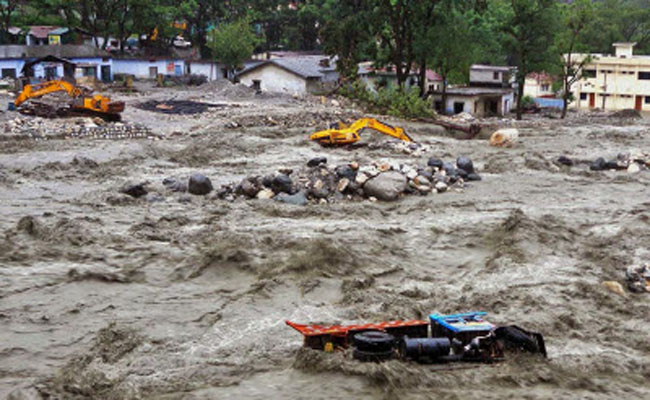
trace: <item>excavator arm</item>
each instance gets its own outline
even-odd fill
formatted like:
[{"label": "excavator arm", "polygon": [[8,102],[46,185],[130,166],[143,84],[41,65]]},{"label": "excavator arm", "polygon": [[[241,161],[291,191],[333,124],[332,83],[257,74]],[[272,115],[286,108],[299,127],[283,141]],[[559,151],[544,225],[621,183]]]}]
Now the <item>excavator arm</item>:
[{"label": "excavator arm", "polygon": [[14,103],[16,107],[20,106],[28,100],[38,98],[51,93],[63,91],[67,93],[72,99],[69,104],[62,107],[58,105],[54,107],[46,105],[41,105],[37,112],[32,113],[45,116],[60,115],[68,115],[73,112],[91,114],[97,115],[105,119],[114,120],[120,120],[120,114],[124,109],[124,102],[111,102],[110,98],[97,94],[91,96],[89,91],[63,80],[53,80],[48,82],[32,85],[25,85],[23,89],[16,98]]},{"label": "excavator arm", "polygon": [[25,85],[22,91],[15,100],[15,106],[19,106],[29,99],[38,98],[48,94],[60,91],[66,91],[70,97],[75,98],[81,96],[83,93],[81,89],[63,80],[52,80],[44,83],[33,85]]},{"label": "excavator arm", "polygon": [[373,118],[361,118],[348,126],[339,122],[337,127],[313,133],[310,137],[310,140],[318,141],[322,145],[342,145],[354,143],[360,140],[359,132],[368,127],[369,128],[386,135],[400,139],[406,142],[415,142],[401,127],[395,127],[381,122]]}]

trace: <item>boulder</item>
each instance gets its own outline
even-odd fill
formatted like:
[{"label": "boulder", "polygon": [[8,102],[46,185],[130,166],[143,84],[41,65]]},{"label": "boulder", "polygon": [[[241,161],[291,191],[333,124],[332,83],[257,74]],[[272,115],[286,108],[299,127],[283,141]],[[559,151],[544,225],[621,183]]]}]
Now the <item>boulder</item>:
[{"label": "boulder", "polygon": [[308,167],[316,167],[322,164],[326,164],[327,162],[327,158],[325,157],[315,157],[308,161],[307,164]]},{"label": "boulder", "polygon": [[162,183],[167,189],[172,191],[173,192],[186,192],[188,189],[188,185],[184,182],[180,181],[173,177],[168,177],[170,178],[165,178]]},{"label": "boulder", "polygon": [[482,178],[479,174],[473,173],[469,174],[464,179],[468,181],[478,181],[482,180]]},{"label": "boulder", "polygon": [[607,169],[606,162],[601,156],[594,161],[590,164],[590,170],[595,171],[601,171]]},{"label": "boulder", "polygon": [[146,183],[140,183],[136,184],[130,183],[126,183],[119,191],[132,197],[137,198],[141,197],[147,194],[148,192],[145,187]]},{"label": "boulder", "polygon": [[416,185],[431,185],[431,183],[430,179],[424,176],[420,175],[418,175],[413,180]]},{"label": "boulder", "polygon": [[337,187],[337,191],[341,193],[344,193],[348,187],[350,183],[350,180],[347,178],[343,178],[338,182]]},{"label": "boulder", "polygon": [[329,190],[323,182],[323,181],[319,179],[314,182],[314,183],[310,190],[311,195],[316,198],[324,198],[328,197],[330,193]]},{"label": "boulder", "polygon": [[355,169],[348,165],[344,165],[336,167],[335,171],[338,177],[341,178],[346,178],[349,180],[353,180],[355,179],[357,174]]},{"label": "boulder", "polygon": [[631,164],[630,165],[627,169],[628,172],[631,173],[636,173],[640,172],[641,169],[639,164],[635,162]]},{"label": "boulder", "polygon": [[292,195],[285,193],[280,193],[273,198],[276,200],[285,203],[295,205],[307,205],[307,198],[304,192],[300,191]]},{"label": "boulder", "polygon": [[501,129],[494,132],[491,136],[489,142],[490,146],[503,147],[509,147],[513,145],[517,140],[519,136],[519,131],[515,128],[509,128],[507,129]]},{"label": "boulder", "polygon": [[238,188],[238,192],[250,198],[255,198],[260,190],[260,188],[259,187],[248,179],[243,179]]},{"label": "boulder", "polygon": [[400,173],[395,171],[387,171],[367,181],[363,187],[364,193],[367,197],[373,197],[385,201],[395,201],[399,196],[407,187],[407,178]]},{"label": "boulder", "polygon": [[444,163],[443,162],[441,159],[435,158],[430,158],[428,161],[427,165],[430,167],[441,169],[442,168]]},{"label": "boulder", "polygon": [[465,171],[469,174],[473,173],[475,172],[474,167],[472,160],[467,157],[462,156],[457,158],[456,163],[457,168],[461,169]]},{"label": "boulder", "polygon": [[198,173],[195,173],[190,176],[188,183],[188,192],[195,195],[205,195],[209,193],[213,190],[212,184],[209,178],[202,174]]},{"label": "boulder", "polygon": [[272,179],[271,187],[276,194],[282,192],[290,194],[293,192],[293,183],[291,179],[288,175],[284,174],[278,174]]},{"label": "boulder", "polygon": [[447,191],[448,187],[448,186],[446,183],[442,182],[437,182],[434,187],[438,193],[441,193]]},{"label": "boulder", "polygon": [[273,198],[274,194],[272,190],[268,189],[263,189],[259,191],[256,196],[257,199],[269,199]]}]

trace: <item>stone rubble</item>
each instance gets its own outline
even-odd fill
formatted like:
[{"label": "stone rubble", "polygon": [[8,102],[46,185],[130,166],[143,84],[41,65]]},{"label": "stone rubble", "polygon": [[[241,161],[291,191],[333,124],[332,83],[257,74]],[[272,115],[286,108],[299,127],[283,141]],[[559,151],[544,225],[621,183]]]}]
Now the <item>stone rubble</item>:
[{"label": "stone rubble", "polygon": [[355,162],[343,165],[329,166],[325,157],[317,157],[308,161],[305,168],[298,170],[281,170],[272,175],[247,177],[238,183],[223,185],[217,191],[216,196],[221,199],[232,201],[236,199],[272,199],[291,204],[303,205],[309,203],[323,203],[346,200],[395,201],[407,194],[426,195],[433,193],[442,193],[455,188],[462,189],[467,181],[477,181],[482,179],[476,172],[473,162],[468,157],[460,157],[453,163],[434,158],[428,160],[427,165],[418,167],[392,162],[376,162],[366,165],[360,165]]},{"label": "stone rubble", "polygon": [[149,127],[141,124],[129,124],[118,122],[107,122],[97,118],[80,118],[76,119],[64,118],[55,120],[38,117],[29,118],[23,117],[17,117],[6,122],[3,134],[0,134],[0,140],[17,139],[33,139],[37,140],[77,138],[108,139],[112,140],[142,138],[155,139],[160,137],[153,133]]}]

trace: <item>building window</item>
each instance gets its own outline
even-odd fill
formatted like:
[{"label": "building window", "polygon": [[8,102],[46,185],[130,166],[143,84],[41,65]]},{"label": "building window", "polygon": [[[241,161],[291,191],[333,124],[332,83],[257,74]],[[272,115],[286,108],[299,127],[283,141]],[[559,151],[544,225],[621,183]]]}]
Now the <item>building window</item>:
[{"label": "building window", "polygon": [[2,78],[16,78],[16,69],[14,68],[3,68],[1,74],[2,72]]},{"label": "building window", "polygon": [[433,92],[434,90],[434,86],[435,85],[431,84],[429,86],[429,92]]},{"label": "building window", "polygon": [[440,112],[442,112],[443,111],[442,102],[443,101],[437,100],[434,103],[434,107],[435,111]]},{"label": "building window", "polygon": [[252,88],[257,91],[260,91],[261,89],[261,80],[252,80]]},{"label": "building window", "polygon": [[454,113],[457,114],[461,113],[464,111],[464,107],[465,103],[463,102],[454,102]]},{"label": "building window", "polygon": [[548,91],[549,91],[549,85],[547,84],[542,84],[541,86],[541,90],[545,92]]},{"label": "building window", "polygon": [[639,72],[638,77],[639,80],[650,80],[650,72],[644,71],[643,72]]},{"label": "building window", "polygon": [[596,70],[594,69],[584,69],[582,73],[582,77],[585,79],[594,78],[596,78]]},{"label": "building window", "polygon": [[149,77],[152,78],[156,78],[158,74],[158,68],[154,66],[150,67],[149,68]]},{"label": "building window", "polygon": [[82,75],[85,77],[96,77],[96,67],[82,67]]},{"label": "building window", "polygon": [[580,93],[580,100],[587,100],[587,93]]},{"label": "building window", "polygon": [[493,79],[495,80],[499,80],[500,78],[500,73],[498,72],[494,72],[493,75]]},{"label": "building window", "polygon": [[645,104],[650,104],[650,96],[645,96]]}]

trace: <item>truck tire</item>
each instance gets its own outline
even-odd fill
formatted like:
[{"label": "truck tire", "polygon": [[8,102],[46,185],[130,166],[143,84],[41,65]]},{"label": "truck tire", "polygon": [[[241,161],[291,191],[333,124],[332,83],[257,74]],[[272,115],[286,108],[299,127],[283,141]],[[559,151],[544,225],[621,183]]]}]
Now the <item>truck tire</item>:
[{"label": "truck tire", "polygon": [[379,362],[389,360],[393,358],[394,354],[393,350],[378,352],[370,352],[357,349],[359,348],[354,348],[353,353],[353,358],[359,361],[366,362]]},{"label": "truck tire", "polygon": [[391,351],[392,353],[395,343],[395,338],[391,335],[387,333],[378,331],[367,331],[365,332],[359,333],[353,336],[353,343],[355,348],[364,352],[372,352],[379,353]]}]

